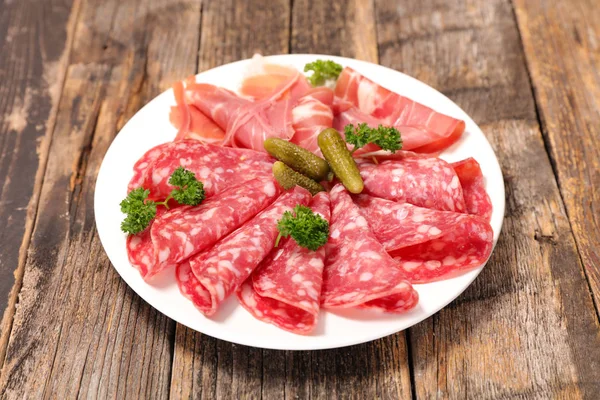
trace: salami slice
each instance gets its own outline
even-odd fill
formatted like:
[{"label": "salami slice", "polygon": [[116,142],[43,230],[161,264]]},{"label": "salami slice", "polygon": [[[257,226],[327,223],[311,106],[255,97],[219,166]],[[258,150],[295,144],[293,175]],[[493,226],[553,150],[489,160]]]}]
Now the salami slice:
[{"label": "salami slice", "polygon": [[[239,288],[252,272],[267,255],[273,247],[278,234],[277,222],[285,211],[291,210],[297,204],[306,205],[310,199],[310,193],[304,189],[297,187],[280,196],[278,200],[258,215],[237,230],[218,242],[206,252],[198,254],[190,259],[191,273],[197,280],[199,284],[193,284],[196,293],[192,296],[188,295],[198,309],[207,316],[213,315],[222,301]],[[181,268],[178,274],[180,289],[182,286]],[[182,282],[194,282],[192,276]]]},{"label": "salami slice", "polygon": [[276,199],[281,192],[280,186],[271,178],[258,178],[226,190],[218,195],[204,201],[201,205],[193,207],[189,206],[180,207],[166,212],[155,220],[150,230],[150,237],[142,238],[139,250],[135,250],[129,253],[131,263],[138,268],[146,281],[161,271],[182,261],[197,253],[207,249],[220,239],[240,226],[266,207]]},{"label": "salami slice", "polygon": [[[151,225],[141,232],[134,235],[128,235],[126,243],[128,258],[130,262],[140,273],[142,277],[146,276],[149,269],[154,263],[154,247],[151,238],[151,234],[150,234],[152,223]],[[162,207],[158,207],[157,210],[156,218],[160,218],[162,214],[166,213],[166,208]]]},{"label": "salami slice", "polygon": [[[171,175],[175,169],[182,166],[196,174],[197,179],[203,182],[205,193],[209,197],[231,186],[253,178],[271,176],[271,171],[273,160],[268,154],[246,149],[236,149],[204,143],[192,140],[185,140],[158,146],[163,152],[149,164],[144,172],[141,186],[150,190],[150,199],[165,199],[173,188],[168,182]],[[134,188],[133,181],[128,187]]]},{"label": "salami slice", "polygon": [[415,306],[418,301],[418,296],[409,282],[405,280],[403,272],[376,239],[367,222],[343,186],[338,184],[330,192],[332,211],[329,242],[326,246],[327,255],[324,272],[322,295],[322,307],[329,308],[370,307],[389,312],[403,312]]},{"label": "salami slice", "polygon": [[449,277],[479,266],[486,261],[491,253],[493,242],[493,232],[488,222],[480,217],[461,213],[439,211],[372,197],[365,195],[358,195],[355,200],[378,240],[398,263],[410,283],[425,283]]},{"label": "salami slice", "polygon": [[[309,334],[317,324],[325,253],[325,246],[315,251],[300,247],[293,239],[289,239],[278,248],[273,249],[253,274],[252,279],[248,279],[238,292],[238,298],[243,306],[258,319],[275,325],[285,330],[300,334]],[[330,201],[327,193],[321,192],[314,197],[311,203],[312,210],[328,221],[330,217]]]},{"label": "salami slice", "polygon": [[489,196],[485,189],[485,181],[479,164],[474,158],[467,158],[467,159],[457,162],[451,164],[455,171],[460,181],[463,191],[467,213],[480,216],[490,222],[493,207]]},{"label": "salami slice", "polygon": [[417,206],[446,211],[464,212],[466,208],[462,190],[459,179],[451,165],[445,161],[438,158],[410,157],[385,161],[379,164],[375,164],[366,160],[357,160],[361,175],[364,181],[364,193],[390,200],[409,203]]},{"label": "salami slice", "polygon": [[155,162],[158,157],[170,148],[173,144],[169,142],[157,146],[147,151],[135,164],[133,168],[134,174],[128,185],[128,192],[141,186],[142,186],[146,177],[146,173],[150,166]]}]

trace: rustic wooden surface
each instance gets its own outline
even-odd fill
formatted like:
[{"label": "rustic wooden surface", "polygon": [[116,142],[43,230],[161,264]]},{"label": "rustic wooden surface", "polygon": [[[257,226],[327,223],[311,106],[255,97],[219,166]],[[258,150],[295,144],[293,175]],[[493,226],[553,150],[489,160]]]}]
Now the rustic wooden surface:
[{"label": "rustic wooden surface", "polygon": [[[0,398],[316,398],[500,398],[600,398],[600,330],[598,310],[600,299],[600,82],[600,6],[589,0],[430,0],[422,1],[210,0],[57,0],[38,2],[22,0],[0,2],[0,239],[0,305],[4,310],[0,334]],[[250,56],[256,52],[337,54],[380,63],[411,75],[441,90],[470,114],[486,133],[502,165],[507,195],[507,208],[502,235],[487,267],[467,291],[441,312],[404,332],[376,341],[344,349],[312,352],[284,352],[237,346],[196,333],[162,316],[133,293],[111,267],[94,229],[93,186],[103,155],[120,128],[145,103],[176,80],[221,64]]]}]

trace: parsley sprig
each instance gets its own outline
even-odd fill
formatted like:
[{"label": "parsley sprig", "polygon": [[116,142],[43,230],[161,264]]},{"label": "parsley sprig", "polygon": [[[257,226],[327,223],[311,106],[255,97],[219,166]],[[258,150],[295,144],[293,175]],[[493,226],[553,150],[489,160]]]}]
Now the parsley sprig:
[{"label": "parsley sprig", "polygon": [[168,202],[173,199],[180,203],[194,206],[199,204],[204,200],[205,196],[202,182],[197,180],[194,173],[179,166],[173,173],[169,179],[168,183],[175,187],[170,193],[165,200],[158,202],[150,200],[148,198],[150,191],[141,187],[133,190],[129,194],[120,204],[121,210],[126,216],[121,225],[121,231],[131,234],[135,234],[144,230],[156,216],[157,206],[163,206],[169,209]]},{"label": "parsley sprig", "polygon": [[296,241],[298,245],[309,249],[315,251],[327,242],[329,235],[329,222],[319,215],[314,213],[308,206],[297,205],[292,212],[287,210],[278,222],[277,226],[279,233],[274,246],[277,247],[281,238],[290,236]]},{"label": "parsley sprig", "polygon": [[306,64],[304,68],[304,72],[312,71],[313,73],[307,78],[313,86],[321,86],[325,84],[327,80],[336,80],[342,71],[343,67],[340,65],[330,60],[318,60]]},{"label": "parsley sprig", "polygon": [[344,130],[346,142],[352,144],[354,147],[351,152],[352,153],[370,143],[378,145],[381,149],[391,151],[393,154],[396,151],[401,149],[403,144],[400,132],[395,127],[387,127],[380,124],[377,128],[371,128],[365,123],[361,123],[356,126],[350,124],[345,126]]}]

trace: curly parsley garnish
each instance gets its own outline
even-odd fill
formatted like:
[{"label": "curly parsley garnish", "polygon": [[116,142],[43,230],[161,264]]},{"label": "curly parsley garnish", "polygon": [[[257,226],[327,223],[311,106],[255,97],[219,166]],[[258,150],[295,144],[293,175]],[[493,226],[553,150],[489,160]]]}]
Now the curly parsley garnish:
[{"label": "curly parsley garnish", "polygon": [[281,238],[290,236],[296,241],[298,245],[309,249],[315,251],[327,242],[329,235],[329,222],[319,215],[314,213],[309,207],[297,205],[292,212],[286,211],[278,222],[277,227],[280,232],[275,243],[275,247],[277,247]]},{"label": "curly parsley garnish", "polygon": [[205,196],[202,182],[197,180],[194,173],[179,166],[174,172],[167,183],[175,187],[164,201],[159,202],[148,200],[150,191],[141,187],[133,190],[129,194],[120,204],[121,210],[126,216],[121,225],[121,231],[131,234],[135,234],[144,230],[156,216],[157,206],[162,205],[168,209],[168,203],[170,199],[174,199],[180,204],[185,204],[194,206],[199,204],[204,200]]},{"label": "curly parsley garnish", "polygon": [[312,71],[313,73],[307,78],[313,86],[321,86],[325,84],[327,80],[336,80],[342,71],[343,67],[340,65],[330,60],[316,60],[316,61],[306,64],[304,68],[304,72]]},{"label": "curly parsley garnish", "polygon": [[401,149],[403,144],[400,132],[395,127],[387,127],[380,125],[376,128],[371,128],[365,123],[361,123],[356,126],[350,124],[345,126],[344,131],[347,144],[348,143],[354,145],[354,147],[351,152],[352,153],[370,143],[374,143],[384,150],[387,150],[393,153],[396,151]]}]

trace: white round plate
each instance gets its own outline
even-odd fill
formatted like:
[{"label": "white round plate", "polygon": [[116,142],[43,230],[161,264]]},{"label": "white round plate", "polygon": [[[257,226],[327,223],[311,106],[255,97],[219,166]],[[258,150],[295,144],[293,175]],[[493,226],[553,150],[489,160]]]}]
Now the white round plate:
[{"label": "white round plate", "polygon": [[[144,282],[136,269],[130,265],[126,251],[126,235],[120,231],[120,223],[124,216],[120,213],[119,203],[126,195],[127,185],[133,174],[132,169],[135,162],[150,148],[173,139],[176,133],[168,118],[170,106],[175,105],[172,91],[168,90],[149,102],[126,124],[111,145],[104,159],[97,179],[95,195],[95,212],[97,228],[102,244],[116,270],[132,289],[146,301],[165,315],[190,328],[216,338],[240,344],[270,349],[303,350],[335,348],[374,340],[403,330],[434,314],[462,293],[479,274],[483,266],[454,278],[429,284],[415,285],[420,297],[418,307],[402,315],[383,315],[365,311],[349,310],[342,312],[321,311],[318,326],[310,336],[295,335],[255,319],[237,303],[235,294],[225,302],[215,317],[208,319],[196,310],[192,303],[180,294],[172,271],[163,275],[158,285],[151,286]],[[441,155],[445,160],[454,161],[473,156],[480,164],[486,180],[486,187],[493,204],[492,225],[495,245],[501,230],[505,207],[503,178],[497,159],[490,145],[479,128],[467,114],[448,98],[429,86],[400,72],[367,62],[338,57],[319,55],[280,55],[267,57],[270,62],[294,66],[301,70],[306,63],[319,59],[331,59],[344,66],[349,66],[385,87],[466,122],[466,130],[461,140]],[[212,69],[197,75],[197,81],[224,87],[236,91],[250,60],[243,60]]]}]

